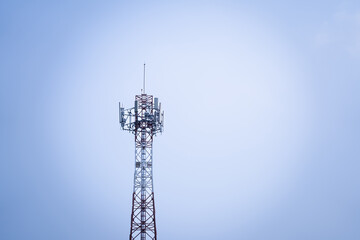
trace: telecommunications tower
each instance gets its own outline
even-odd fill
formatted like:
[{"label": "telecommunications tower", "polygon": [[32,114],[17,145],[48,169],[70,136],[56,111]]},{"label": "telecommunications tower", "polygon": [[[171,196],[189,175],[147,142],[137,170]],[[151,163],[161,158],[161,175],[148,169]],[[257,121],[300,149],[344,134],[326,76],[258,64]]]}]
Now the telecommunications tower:
[{"label": "telecommunications tower", "polygon": [[135,95],[134,107],[128,109],[124,109],[119,102],[119,121],[123,130],[133,133],[135,137],[135,166],[134,181],[132,201],[132,211],[131,215],[130,240],[156,240],[157,236],[155,216],[155,208],[153,182],[153,136],[163,131],[164,118],[164,114],[161,110],[161,103],[159,103],[158,98],[153,98],[153,96],[145,93],[145,63],[144,66],[144,72],[143,87],[141,95]]}]

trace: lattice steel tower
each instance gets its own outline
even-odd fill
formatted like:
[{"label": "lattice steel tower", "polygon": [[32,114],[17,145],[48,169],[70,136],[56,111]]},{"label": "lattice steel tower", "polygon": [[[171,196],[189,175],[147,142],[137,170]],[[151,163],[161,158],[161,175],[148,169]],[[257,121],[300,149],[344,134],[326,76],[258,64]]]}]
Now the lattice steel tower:
[{"label": "lattice steel tower", "polygon": [[132,201],[131,226],[129,240],[156,240],[157,236],[155,216],[155,207],[153,181],[153,136],[163,131],[164,114],[161,110],[161,103],[159,103],[158,98],[153,98],[153,96],[145,94],[145,63],[144,66],[144,80],[142,94],[135,96],[134,108],[124,109],[119,102],[119,119],[122,129],[133,133],[135,137],[135,164],[134,183]]}]

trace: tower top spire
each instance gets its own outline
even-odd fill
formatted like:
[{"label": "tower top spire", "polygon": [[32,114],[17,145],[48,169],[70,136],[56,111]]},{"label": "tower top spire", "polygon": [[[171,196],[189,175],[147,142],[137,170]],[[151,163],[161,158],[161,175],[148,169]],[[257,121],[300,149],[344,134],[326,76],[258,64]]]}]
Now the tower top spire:
[{"label": "tower top spire", "polygon": [[145,67],[146,65],[144,61],[144,65],[143,76],[143,94],[145,94]]}]

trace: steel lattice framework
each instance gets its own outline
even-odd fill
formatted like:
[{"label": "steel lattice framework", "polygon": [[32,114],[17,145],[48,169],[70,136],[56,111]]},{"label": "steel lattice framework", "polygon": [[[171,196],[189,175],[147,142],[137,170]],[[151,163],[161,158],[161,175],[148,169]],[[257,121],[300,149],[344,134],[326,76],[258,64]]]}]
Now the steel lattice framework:
[{"label": "steel lattice framework", "polygon": [[132,203],[131,224],[130,235],[129,239],[132,240],[138,239],[143,240],[156,240],[157,238],[155,215],[155,208],[153,182],[153,137],[158,133],[163,131],[164,114],[161,110],[161,104],[159,103],[157,98],[153,98],[153,96],[143,93],[143,94],[135,96],[135,103],[133,108],[125,109],[119,104],[120,122],[122,129],[130,132],[135,135],[135,167]]}]

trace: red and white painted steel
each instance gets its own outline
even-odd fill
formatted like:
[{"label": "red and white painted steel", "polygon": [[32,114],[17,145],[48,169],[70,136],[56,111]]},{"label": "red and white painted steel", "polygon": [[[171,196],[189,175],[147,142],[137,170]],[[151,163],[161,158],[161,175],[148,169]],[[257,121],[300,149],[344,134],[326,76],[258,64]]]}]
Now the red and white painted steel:
[{"label": "red and white painted steel", "polygon": [[153,153],[152,149],[153,143],[153,137],[158,133],[163,131],[164,118],[164,114],[161,110],[161,104],[159,103],[157,98],[153,98],[153,96],[143,93],[143,94],[135,96],[134,108],[124,109],[119,103],[120,113],[120,123],[123,130],[133,133],[135,137],[135,163],[134,184],[132,202],[131,224],[129,240],[156,240],[157,238],[155,215],[154,188],[153,187]]}]

